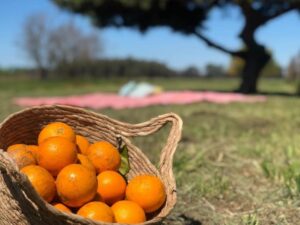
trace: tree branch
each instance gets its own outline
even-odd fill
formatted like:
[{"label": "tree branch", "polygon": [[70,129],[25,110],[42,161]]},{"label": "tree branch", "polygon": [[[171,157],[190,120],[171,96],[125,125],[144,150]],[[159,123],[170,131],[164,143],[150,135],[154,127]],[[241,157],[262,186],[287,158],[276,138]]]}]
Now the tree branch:
[{"label": "tree branch", "polygon": [[286,13],[292,10],[299,9],[300,9],[300,2],[298,1],[294,1],[296,2],[290,3],[290,5],[288,7],[277,12],[272,15],[268,16],[265,17],[265,21],[263,22],[268,22],[268,21],[273,19]]},{"label": "tree branch", "polygon": [[243,57],[243,55],[241,51],[234,51],[227,49],[224,47],[216,43],[215,43],[209,39],[199,32],[196,31],[194,32],[195,36],[196,36],[200,39],[204,41],[209,47],[212,47],[223,52],[232,56]]}]

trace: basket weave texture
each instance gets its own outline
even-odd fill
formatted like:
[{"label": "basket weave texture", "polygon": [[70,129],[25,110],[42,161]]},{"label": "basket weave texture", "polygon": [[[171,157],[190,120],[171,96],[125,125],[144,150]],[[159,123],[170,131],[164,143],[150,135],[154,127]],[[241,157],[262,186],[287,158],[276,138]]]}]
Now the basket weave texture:
[{"label": "basket weave texture", "polygon": [[[6,149],[9,145],[17,143],[36,144],[36,140],[39,132],[45,125],[51,122],[58,121],[64,122],[74,128],[76,133],[84,136],[88,138],[90,142],[101,140],[105,140],[115,144],[117,137],[121,137],[123,142],[127,145],[129,153],[130,167],[130,171],[127,175],[128,180],[139,174],[152,174],[160,177],[164,184],[166,190],[167,196],[166,202],[158,212],[151,217],[153,218],[142,224],[160,224],[165,217],[170,213],[176,202],[176,185],[172,169],[173,157],[179,141],[181,137],[182,123],[180,117],[173,113],[164,114],[139,124],[131,124],[117,121],[106,116],[78,108],[67,106],[40,106],[23,110],[8,117],[0,126],[0,149]],[[88,219],[84,219],[74,214],[66,214],[59,211],[41,199],[39,195],[36,193],[26,177],[20,173],[17,167],[4,151],[0,150],[0,225],[7,225],[86,225],[107,225],[111,223],[96,222]],[[138,147],[132,144],[130,140],[133,137],[151,135],[168,123],[172,125],[166,144],[161,153],[158,169],[153,165]]]}]

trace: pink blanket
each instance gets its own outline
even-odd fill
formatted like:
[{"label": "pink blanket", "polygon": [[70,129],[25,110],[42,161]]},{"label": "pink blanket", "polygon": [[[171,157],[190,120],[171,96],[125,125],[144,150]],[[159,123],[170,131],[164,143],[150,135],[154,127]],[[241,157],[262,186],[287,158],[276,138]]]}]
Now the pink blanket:
[{"label": "pink blanket", "polygon": [[70,105],[95,109],[110,108],[118,109],[127,108],[133,108],[144,107],[154,105],[184,104],[187,104],[205,101],[208,102],[223,104],[234,102],[261,102],[266,101],[266,96],[248,96],[240,94],[232,93],[205,92],[185,91],[181,91],[179,92],[166,92],[159,94],[141,98],[123,97],[116,94],[104,93],[97,93],[82,95],[75,96],[53,97],[37,97],[39,98],[24,97],[15,99],[14,101],[17,105],[24,106],[50,105],[55,104]]}]

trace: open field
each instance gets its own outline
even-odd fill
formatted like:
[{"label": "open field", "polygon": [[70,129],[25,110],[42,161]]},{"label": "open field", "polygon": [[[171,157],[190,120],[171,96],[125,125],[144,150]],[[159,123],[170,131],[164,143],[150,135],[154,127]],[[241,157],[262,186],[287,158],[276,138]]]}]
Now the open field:
[{"label": "open field", "polygon": [[[129,122],[141,122],[160,114],[172,111],[179,114],[184,122],[183,138],[175,157],[174,168],[177,180],[179,197],[177,206],[166,222],[170,224],[209,225],[221,224],[228,225],[275,225],[300,224],[300,134],[300,99],[296,97],[268,96],[268,102],[250,104],[238,103],[223,105],[219,105],[208,103],[193,104],[185,106],[157,106],[139,109],[115,110],[108,109],[99,111],[114,118]],[[116,91],[125,80],[71,81],[58,81],[41,82],[36,80],[30,81],[25,78],[16,80],[5,77],[0,77],[0,116],[3,120],[7,115],[20,109],[11,102],[12,98],[18,96],[47,96],[77,94],[98,91]],[[159,84],[168,90],[188,89],[197,90],[232,90],[238,85],[238,80],[199,80],[191,79],[187,80],[177,79],[175,80],[152,80],[151,82]],[[153,136],[134,140],[146,153],[153,161],[157,161],[161,149],[165,141],[168,130],[163,130]],[[293,93],[295,88],[293,84],[277,80],[262,80],[260,90],[267,91]]]}]

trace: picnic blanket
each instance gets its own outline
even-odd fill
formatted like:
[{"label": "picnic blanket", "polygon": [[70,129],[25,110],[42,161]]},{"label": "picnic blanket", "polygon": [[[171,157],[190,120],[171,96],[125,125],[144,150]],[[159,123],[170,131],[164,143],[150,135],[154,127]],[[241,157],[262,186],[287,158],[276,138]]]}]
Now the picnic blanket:
[{"label": "picnic blanket", "polygon": [[143,97],[135,97],[121,96],[111,93],[96,93],[81,95],[58,97],[23,97],[14,99],[14,103],[20,106],[27,106],[50,105],[56,104],[69,105],[94,109],[113,108],[113,109],[134,108],[144,107],[154,105],[166,105],[175,104],[180,105],[201,102],[208,102],[220,104],[225,104],[235,102],[246,102],[244,103],[262,102],[266,101],[266,96],[251,96],[234,93],[205,92],[189,91],[171,91],[169,92],[164,92],[159,94]]}]

